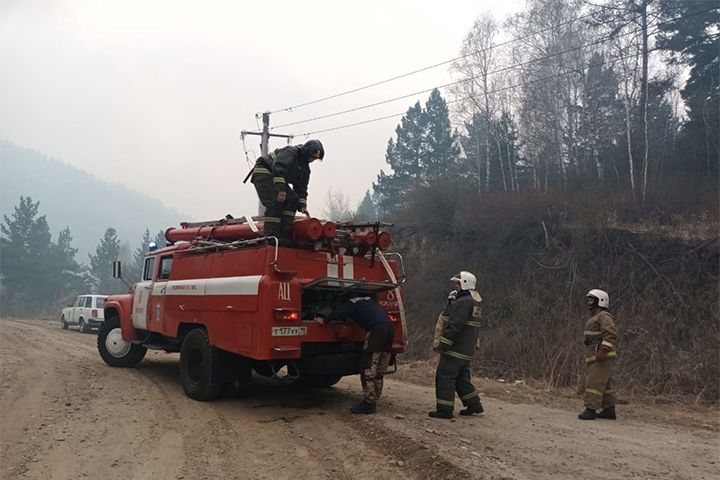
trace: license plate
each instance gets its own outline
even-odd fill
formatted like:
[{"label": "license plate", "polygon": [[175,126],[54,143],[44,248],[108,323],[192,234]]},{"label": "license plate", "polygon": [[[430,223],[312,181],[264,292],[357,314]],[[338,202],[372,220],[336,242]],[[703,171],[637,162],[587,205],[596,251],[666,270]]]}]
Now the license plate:
[{"label": "license plate", "polygon": [[307,335],[307,327],[303,326],[297,327],[272,327],[272,336],[303,336]]}]

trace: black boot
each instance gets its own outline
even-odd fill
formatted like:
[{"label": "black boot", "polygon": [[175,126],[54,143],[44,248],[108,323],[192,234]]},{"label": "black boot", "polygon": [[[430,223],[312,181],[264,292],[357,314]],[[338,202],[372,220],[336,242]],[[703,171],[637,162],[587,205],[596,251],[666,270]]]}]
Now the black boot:
[{"label": "black boot", "polygon": [[578,418],[582,420],[595,420],[597,416],[596,411],[591,409],[587,409],[577,416],[579,417]]},{"label": "black boot", "polygon": [[354,414],[374,414],[376,411],[376,403],[369,403],[364,401],[359,404],[351,408],[351,412]]},{"label": "black boot", "polygon": [[480,402],[478,402],[478,403],[470,405],[466,408],[460,411],[459,414],[463,416],[470,416],[474,414],[481,414],[485,411],[484,410]]},{"label": "black boot", "polygon": [[294,245],[293,236],[293,229],[294,217],[290,217],[283,215],[281,222],[281,230],[280,234],[279,239],[280,246],[284,246],[289,247]]},{"label": "black boot", "polygon": [[428,416],[432,418],[446,419],[450,419],[454,418],[453,411],[452,409],[439,408],[435,411],[428,412]]},{"label": "black boot", "polygon": [[609,407],[605,408],[599,413],[597,414],[596,418],[601,419],[616,420],[616,416],[615,407],[613,406],[614,407]]},{"label": "black boot", "polygon": [[281,247],[290,247],[294,245],[294,243],[290,240],[288,240],[284,238],[278,237],[274,237],[273,235],[274,238],[269,238],[268,241],[268,245],[273,246],[275,246],[276,242],[275,243],[275,238],[278,238],[277,246]]}]

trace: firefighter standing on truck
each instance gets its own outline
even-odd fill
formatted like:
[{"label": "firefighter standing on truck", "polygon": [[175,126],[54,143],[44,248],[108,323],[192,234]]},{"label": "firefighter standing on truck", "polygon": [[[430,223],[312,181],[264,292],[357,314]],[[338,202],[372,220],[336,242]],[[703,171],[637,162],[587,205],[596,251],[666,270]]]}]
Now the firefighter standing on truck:
[{"label": "firefighter standing on truck", "polygon": [[447,303],[445,309],[441,312],[438,318],[435,329],[433,341],[431,348],[434,352],[438,348],[443,332],[448,320],[450,311],[457,301],[457,293],[454,289],[448,294]]},{"label": "firefighter standing on truck", "polygon": [[355,323],[367,331],[366,339],[362,351],[361,379],[364,397],[362,402],[351,409],[353,414],[372,414],[376,412],[376,403],[382,393],[384,375],[389,365],[391,359],[394,334],[394,324],[386,312],[369,296],[356,296],[344,302],[340,307],[324,317],[320,316],[315,317],[315,321],[320,324],[327,324],[334,321],[351,319]]},{"label": "firefighter standing on truck", "polygon": [[431,418],[453,419],[454,399],[456,391],[465,408],[459,414],[466,416],[483,413],[483,408],[477,391],[471,381],[470,366],[476,348],[479,332],[481,312],[480,308],[481,298],[476,289],[476,278],[471,272],[463,271],[452,277],[457,295],[457,302],[450,311],[448,321],[445,327],[437,349],[441,356],[436,373],[436,410],[428,413]]},{"label": "firefighter standing on truck", "polygon": [[[612,372],[617,355],[616,346],[619,337],[619,333],[613,317],[608,311],[609,303],[609,297],[606,292],[598,289],[594,289],[587,293],[587,304],[591,315],[586,324],[584,333],[586,350],[585,351],[585,359],[588,369],[585,385],[584,401],[586,409],[577,417],[582,420],[593,420],[597,418],[615,420],[616,416],[615,409],[616,395],[612,385]],[[595,412],[602,408],[600,413]]]},{"label": "firefighter standing on truck", "polygon": [[[292,243],[292,228],[296,212],[299,211],[309,217],[307,206],[308,187],[310,175],[310,162],[324,159],[324,148],[319,140],[310,140],[301,146],[288,146],[274,150],[258,159],[252,172],[252,182],[256,189],[259,199],[265,208],[264,225],[263,229],[265,237],[277,237],[280,245],[287,246]],[[292,189],[288,188],[291,183]]]}]

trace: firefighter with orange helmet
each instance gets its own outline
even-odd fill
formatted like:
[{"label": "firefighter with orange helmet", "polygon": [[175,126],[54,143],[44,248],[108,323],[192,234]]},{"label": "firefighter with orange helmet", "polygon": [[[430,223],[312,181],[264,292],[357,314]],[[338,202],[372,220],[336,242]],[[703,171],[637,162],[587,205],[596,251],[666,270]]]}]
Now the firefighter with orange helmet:
[{"label": "firefighter with orange helmet", "polygon": [[453,419],[454,399],[456,392],[465,407],[459,414],[466,416],[483,413],[483,408],[477,391],[471,381],[470,366],[478,342],[481,312],[480,305],[482,300],[476,289],[476,276],[469,272],[463,271],[452,277],[457,295],[457,301],[450,311],[448,321],[444,328],[436,351],[441,354],[436,373],[436,410],[428,413],[431,418]]},{"label": "firefighter with orange helmet", "polygon": [[[616,416],[615,408],[616,402],[616,395],[612,385],[612,373],[617,354],[616,347],[619,336],[619,332],[613,317],[609,312],[609,296],[604,290],[594,289],[587,293],[587,304],[590,311],[590,317],[585,326],[584,336],[585,340],[585,361],[588,367],[585,383],[584,403],[586,409],[577,417],[582,420],[593,420],[597,418],[615,420]],[[596,412],[602,408],[602,412]]]},{"label": "firefighter with orange helmet", "polygon": [[324,159],[324,149],[321,142],[313,139],[300,146],[285,146],[258,158],[252,173],[252,180],[261,202],[265,208],[264,225],[264,236],[269,237],[277,237],[280,245],[290,245],[292,241],[292,227],[297,210],[309,217],[307,206],[308,187],[310,176],[310,162]]}]

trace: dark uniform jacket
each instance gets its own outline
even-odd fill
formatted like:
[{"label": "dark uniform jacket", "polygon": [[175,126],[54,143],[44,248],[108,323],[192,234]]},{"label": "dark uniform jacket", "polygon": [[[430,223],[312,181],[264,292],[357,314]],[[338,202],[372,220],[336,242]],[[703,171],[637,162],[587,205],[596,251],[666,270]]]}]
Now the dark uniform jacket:
[{"label": "dark uniform jacket", "polygon": [[393,326],[393,324],[387,313],[370,297],[356,297],[347,301],[339,308],[335,310],[324,318],[324,322],[328,323],[339,320],[351,320],[368,332],[372,331],[378,328]]},{"label": "dark uniform jacket", "polygon": [[465,290],[459,293],[457,302],[450,312],[449,317],[440,340],[440,348],[442,354],[467,361],[471,361],[476,348],[479,332],[481,313],[480,304],[482,300],[478,292]]},{"label": "dark uniform jacket", "polygon": [[609,350],[608,357],[612,358],[617,356],[616,347],[619,337],[619,332],[612,315],[605,309],[599,307],[595,307],[590,311],[591,315],[586,324],[584,334],[586,350],[585,353],[585,359],[587,363],[596,361],[596,353],[599,346],[606,346]]},{"label": "dark uniform jacket", "polygon": [[298,211],[307,206],[307,201],[308,187],[310,175],[310,168],[307,159],[301,152],[300,147],[294,146],[287,146],[282,148],[277,149],[265,156],[261,156],[256,163],[253,175],[260,174],[272,174],[275,187],[278,192],[287,190],[287,185],[291,184],[294,191],[299,197],[299,204]]}]

